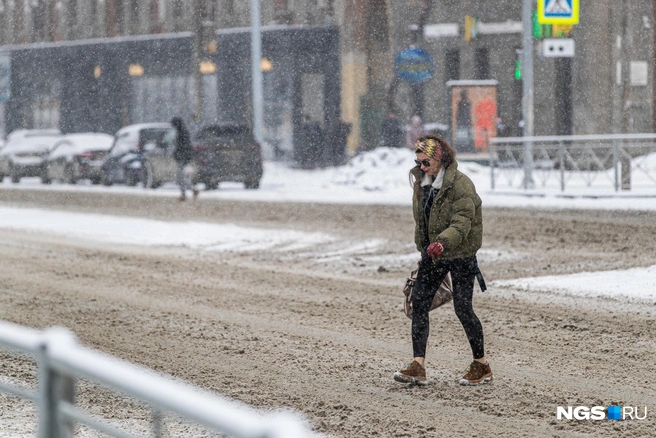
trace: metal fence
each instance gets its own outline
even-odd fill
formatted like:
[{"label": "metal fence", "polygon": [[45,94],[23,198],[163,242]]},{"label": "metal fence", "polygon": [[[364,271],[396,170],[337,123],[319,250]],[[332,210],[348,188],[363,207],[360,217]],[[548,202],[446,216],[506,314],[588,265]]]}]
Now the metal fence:
[{"label": "metal fence", "polygon": [[611,188],[616,191],[643,188],[656,189],[656,134],[557,136],[527,137],[502,137],[491,139],[489,147],[491,170],[491,186],[493,190],[501,187],[528,188],[553,187],[563,191],[576,188]]},{"label": "metal fence", "polygon": [[39,422],[37,438],[70,438],[74,436],[76,423],[84,424],[105,434],[121,438],[130,438],[134,436],[90,415],[75,404],[75,383],[77,379],[88,379],[118,393],[126,394],[144,403],[152,409],[152,436],[164,437],[164,414],[169,412],[227,436],[242,438],[283,438],[319,437],[309,429],[300,416],[284,412],[264,413],[212,393],[172,379],[143,368],[79,345],[74,334],[64,328],[53,328],[41,331],[0,321],[0,347],[29,354],[36,359],[38,370],[38,386],[36,390],[0,383],[0,390],[37,402]]}]

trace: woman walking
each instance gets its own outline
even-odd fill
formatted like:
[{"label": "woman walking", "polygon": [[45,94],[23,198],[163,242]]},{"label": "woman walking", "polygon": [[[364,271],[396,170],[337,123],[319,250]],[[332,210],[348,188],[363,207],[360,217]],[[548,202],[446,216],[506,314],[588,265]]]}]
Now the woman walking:
[{"label": "woman walking", "polygon": [[412,338],[414,361],[406,368],[393,374],[395,381],[427,385],[425,364],[426,348],[429,332],[429,309],[437,289],[446,275],[451,272],[454,308],[467,336],[474,358],[467,372],[458,382],[463,385],[476,385],[489,382],[494,378],[485,356],[483,331],[482,326],[472,307],[474,279],[478,278],[482,291],[485,287],[477,262],[476,254],[482,243],[482,224],[481,201],[471,180],[457,169],[454,149],[441,138],[426,135],[415,142],[416,165],[410,172],[413,183],[413,211],[415,222],[415,244],[422,254],[412,298],[413,311],[412,320]]},{"label": "woman walking", "polygon": [[189,132],[185,125],[181,117],[173,117],[170,123],[174,127],[177,132],[176,147],[173,153],[173,157],[177,164],[176,180],[179,186],[181,193],[179,201],[186,201],[186,190],[190,190],[193,194],[193,198],[196,199],[199,193],[198,189],[193,185],[188,166],[193,158],[193,150]]}]

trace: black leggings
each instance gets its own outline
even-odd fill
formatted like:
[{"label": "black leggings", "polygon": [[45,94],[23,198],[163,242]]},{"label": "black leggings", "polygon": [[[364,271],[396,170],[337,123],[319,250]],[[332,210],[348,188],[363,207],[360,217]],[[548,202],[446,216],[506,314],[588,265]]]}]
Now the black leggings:
[{"label": "black leggings", "polygon": [[449,271],[451,273],[453,292],[453,300],[455,312],[464,329],[470,344],[474,359],[484,358],[484,339],[482,325],[473,310],[472,303],[474,281],[477,271],[477,265],[475,256],[471,257],[446,260],[440,260],[435,263],[428,257],[423,258],[419,267],[412,298],[413,313],[412,322],[412,337],[414,357],[425,357],[429,331],[429,310],[437,289]]}]

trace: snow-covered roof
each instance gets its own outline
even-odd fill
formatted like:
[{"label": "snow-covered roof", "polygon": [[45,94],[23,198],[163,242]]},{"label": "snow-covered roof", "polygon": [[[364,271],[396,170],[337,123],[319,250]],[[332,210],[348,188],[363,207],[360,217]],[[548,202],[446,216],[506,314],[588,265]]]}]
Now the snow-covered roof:
[{"label": "snow-covered roof", "polygon": [[40,150],[45,149],[49,150],[53,147],[55,143],[61,139],[61,135],[52,135],[48,136],[20,137],[15,138],[8,142],[6,146],[3,150],[3,152],[27,151],[34,150]]},{"label": "snow-covered roof", "polygon": [[107,38],[101,38],[74,40],[55,42],[40,42],[36,43],[4,46],[0,48],[0,52],[45,48],[66,47],[99,44],[108,44],[126,42],[170,39],[194,37],[192,32],[180,32],[178,33],[152,34],[146,35],[136,35],[122,36]]},{"label": "snow-covered roof", "polygon": [[113,136],[105,133],[100,133],[89,132],[85,133],[74,133],[65,135],[60,141],[67,140],[75,144],[94,143],[103,144],[107,143],[111,144],[113,140]]},{"label": "snow-covered roof", "polygon": [[61,156],[70,156],[90,151],[108,151],[113,142],[113,136],[102,133],[76,133],[74,134],[69,134],[63,137],[54,145],[49,157],[51,159]]},{"label": "snow-covered roof", "polygon": [[126,133],[135,134],[144,129],[156,129],[158,128],[163,129],[172,128],[172,125],[167,122],[165,123],[145,123],[129,125],[122,128],[117,131],[116,135],[121,135]]},{"label": "snow-covered roof", "polygon": [[[261,32],[267,32],[285,30],[300,30],[319,29],[323,29],[330,28],[330,26],[302,25],[304,24],[289,25],[283,24],[276,24],[274,25],[269,25],[261,26]],[[217,35],[233,34],[238,33],[251,33],[251,27],[236,27],[234,28],[220,29],[216,31]]]},{"label": "snow-covered roof", "polygon": [[58,129],[19,129],[11,132],[7,137],[7,142],[18,138],[44,136],[57,135],[61,135],[61,131]]}]

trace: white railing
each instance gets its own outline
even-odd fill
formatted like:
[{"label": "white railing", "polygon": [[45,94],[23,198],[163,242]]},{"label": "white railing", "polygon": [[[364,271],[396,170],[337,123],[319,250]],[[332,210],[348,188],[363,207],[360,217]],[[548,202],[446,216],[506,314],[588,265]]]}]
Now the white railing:
[{"label": "white railing", "polygon": [[36,402],[39,414],[38,438],[70,438],[74,436],[75,423],[81,423],[114,437],[129,438],[134,436],[93,417],[74,404],[75,383],[76,379],[87,379],[115,391],[132,397],[148,405],[153,410],[152,433],[156,438],[164,436],[163,414],[169,412],[231,437],[244,438],[285,438],[319,437],[307,425],[301,416],[285,412],[264,413],[242,404],[127,362],[79,345],[74,334],[64,328],[52,328],[42,331],[20,326],[0,320],[0,347],[33,355],[37,362],[39,383],[36,391],[0,382],[0,391],[8,392]]},{"label": "white railing", "polygon": [[502,186],[532,188],[553,186],[564,192],[568,188],[608,187],[616,191],[644,187],[651,189],[656,188],[656,134],[610,134],[604,135],[552,136],[522,137],[499,137],[490,140],[491,186],[493,190]]}]

